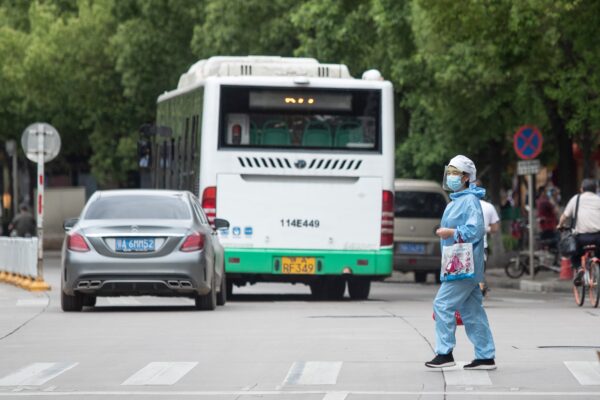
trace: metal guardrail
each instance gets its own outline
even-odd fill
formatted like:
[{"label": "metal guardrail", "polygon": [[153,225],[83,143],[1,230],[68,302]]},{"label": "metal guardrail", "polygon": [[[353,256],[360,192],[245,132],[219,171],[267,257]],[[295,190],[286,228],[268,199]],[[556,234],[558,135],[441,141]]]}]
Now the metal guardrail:
[{"label": "metal guardrail", "polygon": [[26,238],[20,238],[0,237],[0,282],[8,283],[30,290],[35,290],[35,283],[42,278],[38,276],[37,269],[38,237]]}]

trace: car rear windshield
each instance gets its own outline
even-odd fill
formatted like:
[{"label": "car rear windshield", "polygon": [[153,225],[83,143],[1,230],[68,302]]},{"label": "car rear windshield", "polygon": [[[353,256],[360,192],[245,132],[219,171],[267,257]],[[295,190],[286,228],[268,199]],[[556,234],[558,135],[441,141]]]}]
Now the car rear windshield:
[{"label": "car rear windshield", "polygon": [[441,219],[447,202],[442,194],[430,192],[412,191],[397,191],[395,194],[395,217],[416,218],[430,218]]},{"label": "car rear windshield", "polygon": [[191,215],[188,206],[182,198],[177,196],[170,197],[166,196],[138,195],[133,195],[129,196],[118,196],[102,197],[91,203],[83,219],[190,219]]}]

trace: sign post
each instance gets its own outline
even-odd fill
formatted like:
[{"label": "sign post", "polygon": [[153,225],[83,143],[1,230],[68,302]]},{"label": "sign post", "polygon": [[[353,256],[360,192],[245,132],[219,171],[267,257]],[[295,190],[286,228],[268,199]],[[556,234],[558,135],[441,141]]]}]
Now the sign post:
[{"label": "sign post", "polygon": [[50,286],[43,280],[43,223],[44,201],[44,166],[45,162],[52,160],[58,155],[61,146],[60,137],[57,130],[47,123],[35,123],[28,126],[23,133],[22,138],[22,146],[29,160],[37,162],[37,212],[36,216],[37,226],[38,248],[37,275],[35,282],[31,285],[30,290],[49,290]]},{"label": "sign post", "polygon": [[513,146],[517,155],[524,161],[518,161],[517,169],[519,175],[528,175],[528,200],[529,240],[529,255],[530,277],[534,280],[534,200],[534,193],[533,180],[540,168],[540,161],[534,158],[540,154],[542,148],[543,140],[541,133],[537,127],[530,125],[524,125],[518,129],[513,138]]}]

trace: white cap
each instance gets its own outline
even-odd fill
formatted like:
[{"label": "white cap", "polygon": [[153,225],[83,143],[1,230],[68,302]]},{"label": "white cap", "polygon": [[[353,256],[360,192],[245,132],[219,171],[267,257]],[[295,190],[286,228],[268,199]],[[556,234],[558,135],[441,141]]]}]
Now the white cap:
[{"label": "white cap", "polygon": [[456,168],[462,172],[469,174],[469,182],[476,182],[476,169],[475,165],[472,160],[462,155],[458,155],[451,159],[448,165],[452,166]]},{"label": "white cap", "polygon": [[365,80],[376,80],[380,81],[384,80],[379,70],[373,69],[371,69],[366,71],[362,74],[362,79]]}]

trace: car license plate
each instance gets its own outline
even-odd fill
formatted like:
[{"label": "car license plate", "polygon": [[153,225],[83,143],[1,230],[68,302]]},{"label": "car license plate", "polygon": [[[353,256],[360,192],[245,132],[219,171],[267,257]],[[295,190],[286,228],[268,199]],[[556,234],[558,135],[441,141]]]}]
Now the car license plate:
[{"label": "car license plate", "polygon": [[399,243],[396,248],[398,253],[413,254],[425,254],[425,244],[421,243]]},{"label": "car license plate", "polygon": [[282,257],[281,260],[282,267],[281,270],[283,274],[315,274],[316,270],[316,257]]},{"label": "car license plate", "polygon": [[155,250],[155,238],[116,238],[115,245],[115,250],[118,252],[150,252]]}]

